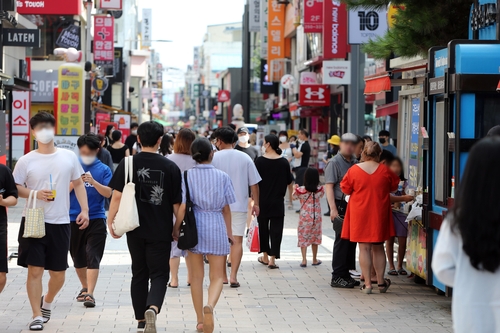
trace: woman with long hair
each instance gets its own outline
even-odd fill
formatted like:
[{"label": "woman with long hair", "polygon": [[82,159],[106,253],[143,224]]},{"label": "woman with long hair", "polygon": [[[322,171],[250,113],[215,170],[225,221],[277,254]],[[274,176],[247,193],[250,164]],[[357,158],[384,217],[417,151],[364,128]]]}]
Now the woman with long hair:
[{"label": "woman with long hair", "polygon": [[389,289],[391,283],[390,279],[384,279],[386,260],[384,242],[395,235],[390,198],[390,193],[397,190],[400,178],[386,166],[379,162],[382,149],[377,142],[367,142],[362,154],[363,162],[351,167],[343,178],[340,186],[343,193],[350,196],[342,230],[342,238],[358,243],[360,250],[359,258],[361,269],[366,283],[361,289],[362,293],[372,294],[371,268],[372,264],[376,272],[379,292],[384,293]]},{"label": "woman with long hair", "polygon": [[121,141],[122,135],[121,131],[120,131],[115,130],[112,134],[113,143],[107,147],[107,148],[110,153],[112,157],[114,167],[113,172],[117,167],[123,158],[130,156],[129,148],[124,144]]},{"label": "woman with long hair", "polygon": [[106,148],[111,145],[114,141],[112,137],[112,133],[116,130],[115,126],[112,124],[108,125],[107,124],[105,135],[105,141],[104,148]]},{"label": "woman with long hair", "polygon": [[166,157],[167,157],[172,154],[172,148],[174,144],[174,139],[172,135],[167,133],[166,135],[165,133],[160,144],[159,150],[162,155]]},{"label": "woman with long hair", "polygon": [[284,199],[288,185],[292,183],[292,177],[289,162],[281,156],[282,152],[279,146],[279,138],[275,135],[266,135],[264,141],[262,148],[263,155],[256,160],[256,167],[262,179],[259,185],[260,201],[260,213],[258,217],[260,244],[260,251],[264,255],[258,258],[259,262],[267,266],[271,269],[279,268],[276,264],[275,260],[280,258],[280,250],[283,233],[285,212],[284,205]]},{"label": "woman with long hair", "polygon": [[500,163],[500,137],[488,137],[475,144],[469,154],[466,165],[460,185],[457,189],[454,208],[448,214],[441,226],[436,246],[433,252],[432,265],[433,272],[439,281],[453,288],[452,311],[453,324],[455,333],[481,332],[500,332],[500,309],[499,305],[500,295],[500,222],[499,198],[500,178],[498,174],[498,167]]},{"label": "woman with long hair", "polygon": [[[235,192],[231,180],[227,174],[217,169],[211,164],[214,153],[210,141],[205,138],[197,138],[191,145],[191,156],[197,163],[195,167],[187,171],[187,177],[186,181],[188,186],[195,216],[198,235],[198,243],[194,248],[190,249],[187,258],[190,269],[191,289],[192,299],[197,318],[197,332],[212,333],[214,329],[214,319],[213,312],[222,291],[223,285],[226,257],[229,253],[230,244],[234,243],[232,234],[230,205],[236,201]],[[208,302],[203,307],[204,254],[208,258],[210,270],[210,284],[208,290]],[[178,239],[182,221],[176,221],[174,229],[174,239]],[[183,202],[185,203],[186,186],[183,179]]]}]

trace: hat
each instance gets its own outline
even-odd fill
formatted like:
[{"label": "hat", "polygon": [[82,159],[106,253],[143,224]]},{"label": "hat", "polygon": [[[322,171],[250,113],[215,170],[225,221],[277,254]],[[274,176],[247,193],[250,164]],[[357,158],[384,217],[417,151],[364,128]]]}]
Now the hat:
[{"label": "hat", "polygon": [[249,132],[248,128],[244,127],[242,127],[238,129],[237,132],[238,136],[240,133],[245,133],[249,134]]},{"label": "hat", "polygon": [[333,135],[327,142],[330,144],[338,146],[340,144],[341,140],[341,138],[337,135]]},{"label": "hat", "polygon": [[347,142],[358,143],[358,139],[356,135],[352,133],[344,133],[341,138],[341,142]]}]

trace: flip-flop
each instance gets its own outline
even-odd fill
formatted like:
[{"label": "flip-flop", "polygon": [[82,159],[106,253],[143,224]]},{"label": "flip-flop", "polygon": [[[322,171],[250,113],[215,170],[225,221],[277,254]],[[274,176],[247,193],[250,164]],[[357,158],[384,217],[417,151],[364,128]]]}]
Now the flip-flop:
[{"label": "flip-flop", "polygon": [[238,282],[234,283],[231,283],[230,286],[232,288],[239,288],[240,287],[240,283]]},{"label": "flip-flop", "polygon": [[267,266],[269,263],[265,263],[263,260],[263,257],[258,257],[258,262],[262,264]]},{"label": "flip-flop", "polygon": [[172,286],[171,283],[168,283],[167,287],[168,286],[170,288],[174,288],[174,289],[179,287],[177,286]]},{"label": "flip-flop", "polygon": [[319,259],[315,265],[313,262],[312,266],[318,266],[322,264],[322,261],[320,260]]},{"label": "flip-flop", "polygon": [[307,267],[307,264],[302,264],[301,262],[300,267],[303,268]]},{"label": "flip-flop", "polygon": [[401,275],[406,276],[404,275],[408,275],[408,274],[404,269],[400,269],[399,271],[398,269],[398,274]]},{"label": "flip-flop", "polygon": [[389,270],[387,274],[392,276],[396,276],[400,274],[397,273],[399,272],[394,269],[390,270]]},{"label": "flip-flop", "polygon": [[268,265],[268,268],[271,269],[279,269],[279,266],[275,265]]}]

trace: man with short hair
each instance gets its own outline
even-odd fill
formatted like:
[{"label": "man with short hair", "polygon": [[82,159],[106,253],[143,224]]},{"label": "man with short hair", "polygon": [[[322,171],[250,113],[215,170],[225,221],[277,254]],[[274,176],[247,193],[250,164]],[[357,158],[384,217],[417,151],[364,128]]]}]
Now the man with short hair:
[{"label": "man with short hair", "polygon": [[273,129],[271,131],[270,129],[270,134],[273,135],[278,136],[278,131]]},{"label": "man with short hair", "polygon": [[106,238],[106,218],[105,203],[106,199],[111,197],[112,191],[108,185],[112,177],[111,169],[97,158],[98,153],[101,148],[98,136],[92,133],[80,137],[77,142],[80,155],[80,160],[84,173],[81,178],[85,184],[89,209],[89,226],[81,231],[75,221],[81,210],[74,191],[70,192],[70,209],[71,233],[70,252],[76,272],[82,287],[79,294],[76,298],[78,302],[83,302],[85,307],[95,307],[96,303],[94,296],[94,292],[99,273],[100,263],[104,253]]},{"label": "man with short hair", "polygon": [[395,156],[397,156],[397,151],[396,147],[391,144],[390,143],[390,132],[386,130],[383,130],[379,132],[379,142],[384,150],[388,150],[390,152]]},{"label": "man with short hair", "polygon": [[[138,141],[141,145],[143,151],[133,157],[133,177],[132,181],[135,185],[136,201],[140,226],[127,233],[127,242],[132,262],[131,298],[136,320],[138,320],[138,329],[147,333],[156,333],[156,318],[160,311],[165,297],[170,272],[169,259],[171,248],[173,225],[173,215],[178,220],[184,218],[184,213],[181,207],[182,198],[181,173],[176,164],[157,153],[164,133],[163,126],[156,122],[150,121],[140,125],[138,129]],[[114,190],[108,216],[108,228],[112,238],[121,238],[113,233],[113,222],[117,214],[125,183],[125,158],[117,168],[109,185]]]},{"label": "man with short hair", "polygon": [[[38,149],[30,152],[19,159],[13,173],[20,197],[28,198],[32,190],[37,191],[36,199],[38,208],[43,208],[45,224],[45,236],[41,238],[24,238],[25,218],[22,219],[18,237],[19,245],[18,266],[28,267],[28,276],[26,284],[27,292],[34,317],[29,325],[30,330],[43,330],[45,324],[50,320],[52,303],[55,297],[62,287],[65,280],[65,272],[68,267],[67,256],[70,246],[70,236],[71,232],[69,210],[70,185],[72,183],[76,197],[81,208],[80,212],[74,220],[81,230],[87,228],[89,221],[89,211],[85,186],[81,177],[83,170],[76,155],[71,151],[54,147],[55,128],[55,118],[47,112],[40,112],[30,119],[31,130],[38,144]],[[47,292],[42,298],[42,279],[44,270],[48,270],[50,275]],[[26,209],[30,208],[26,203]]]},{"label": "man with short hair", "polygon": [[134,154],[133,153],[133,148],[137,141],[137,131],[139,126],[138,123],[134,122],[132,123],[131,124],[130,131],[131,131],[129,136],[126,139],[124,144],[128,147],[129,147],[130,155]]},{"label": "man with short hair", "polygon": [[223,127],[218,129],[214,132],[215,142],[215,146],[219,151],[215,153],[212,163],[216,168],[227,173],[231,179],[236,193],[236,202],[230,205],[231,211],[232,228],[234,240],[234,244],[231,248],[231,265],[230,286],[237,289],[240,285],[237,276],[243,253],[242,241],[245,234],[248,206],[249,186],[251,190],[251,195],[254,201],[254,205],[251,212],[258,217],[260,211],[259,204],[259,190],[258,183],[262,180],[256,168],[253,160],[246,154],[233,148],[238,139],[235,131],[228,127]]},{"label": "man with short hair", "polygon": [[340,184],[347,171],[358,162],[354,158],[354,151],[358,140],[357,136],[351,133],[347,133],[341,136],[340,148],[339,153],[330,160],[325,170],[325,178],[327,199],[330,207],[330,215],[335,233],[335,238],[333,251],[332,266],[333,270],[332,275],[331,286],[338,288],[352,288],[359,283],[352,279],[349,273],[349,260],[355,252],[356,244],[341,238],[343,222],[347,207],[347,203],[345,200],[345,196],[341,190]]},{"label": "man with short hair", "polygon": [[311,154],[311,148],[308,141],[309,139],[309,133],[303,129],[299,131],[298,138],[299,145],[297,146],[294,145],[292,149],[292,153],[295,159],[293,163],[293,167],[292,171],[294,171],[296,175],[296,184],[300,186],[304,186],[304,175],[306,170],[309,166],[309,162]]},{"label": "man with short hair", "polygon": [[250,137],[248,128],[244,127],[240,127],[237,132],[238,138],[238,143],[235,148],[235,149],[245,153],[255,162],[258,156],[258,151],[249,144]]}]

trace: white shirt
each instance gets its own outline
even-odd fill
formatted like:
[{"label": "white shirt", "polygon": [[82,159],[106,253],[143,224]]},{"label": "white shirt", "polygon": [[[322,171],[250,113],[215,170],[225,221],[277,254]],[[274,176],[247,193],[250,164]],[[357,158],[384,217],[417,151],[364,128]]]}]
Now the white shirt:
[{"label": "white shirt", "polygon": [[133,145],[132,149],[136,151],[137,154],[141,152],[142,150],[141,146],[139,146],[137,142]]},{"label": "white shirt", "polygon": [[52,174],[52,183],[55,183],[56,197],[54,201],[50,202],[44,202],[37,199],[37,208],[44,207],[45,222],[52,224],[70,224],[69,212],[70,204],[70,195],[69,190],[70,182],[79,178],[84,172],[76,155],[72,151],[56,148],[56,152],[52,154],[41,154],[36,151],[32,151],[20,158],[16,164],[13,174],[16,184],[25,186],[29,189],[34,190],[50,190],[50,179]]},{"label": "white shirt", "polygon": [[215,153],[212,163],[216,168],[228,174],[233,184],[236,195],[236,202],[230,205],[231,212],[247,212],[248,210],[249,187],[257,184],[262,180],[251,158],[246,153],[233,149],[225,149]]},{"label": "white shirt", "polygon": [[458,228],[452,232],[449,221],[445,220],[441,227],[436,246],[433,253],[432,268],[437,279],[446,285],[454,288],[452,303],[452,313],[454,332],[459,333],[483,332],[500,333],[500,269],[494,273],[476,270],[470,263],[470,257],[462,250],[463,244]]}]

